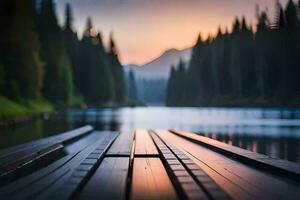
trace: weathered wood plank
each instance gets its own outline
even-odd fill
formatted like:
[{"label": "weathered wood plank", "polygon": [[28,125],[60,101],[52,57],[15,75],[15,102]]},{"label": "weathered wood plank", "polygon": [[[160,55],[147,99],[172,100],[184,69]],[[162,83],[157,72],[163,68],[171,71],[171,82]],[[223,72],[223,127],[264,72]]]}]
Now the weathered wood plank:
[{"label": "weathered wood plank", "polygon": [[131,153],[132,145],[133,144],[134,132],[132,131],[128,131],[126,132],[122,132],[114,142],[113,144],[107,153],[106,156],[127,156],[129,157]]},{"label": "weathered wood plank", "polygon": [[133,170],[132,183],[131,194],[130,198],[133,199],[143,200],[144,199],[151,200],[151,199],[155,200],[164,199],[164,200],[168,199],[172,200],[173,199],[178,199],[177,195],[173,186],[166,172],[164,167],[159,158],[134,158]]},{"label": "weathered wood plank", "polygon": [[76,163],[72,164],[72,168],[70,168],[66,174],[49,187],[43,192],[37,196],[37,199],[72,199],[78,196],[78,192],[90,178],[104,157],[105,154],[117,136],[117,133],[113,132],[109,132],[103,133],[103,132],[98,134],[104,135],[104,139],[96,143],[90,151],[84,157],[81,161]]},{"label": "weathered wood plank", "polygon": [[159,155],[157,150],[147,130],[137,130],[135,134],[135,151],[134,155],[137,156],[157,156]]},{"label": "weathered wood plank", "polygon": [[19,179],[5,186],[0,188],[0,197],[8,196],[22,190],[31,184],[39,180],[53,172],[61,167],[73,158],[76,155],[68,155],[58,160],[52,164],[40,170],[21,179]]},{"label": "weathered wood plank", "polygon": [[213,150],[223,154],[231,157],[247,164],[260,169],[265,170],[269,173],[273,173],[277,175],[285,175],[292,179],[299,181],[300,179],[300,165],[292,162],[278,159],[274,159],[267,156],[232,146],[226,144],[203,136],[198,135],[194,133],[190,133],[182,131],[171,131],[175,134],[189,140],[200,144]]},{"label": "weathered wood plank", "polygon": [[[52,195],[58,194],[58,192],[63,192],[60,189],[65,181],[69,181],[74,171],[81,167],[81,164],[85,165],[85,170],[89,172],[92,168],[94,164],[84,164],[88,157],[91,153],[96,151],[103,156],[103,149],[102,145],[107,139],[109,133],[99,133],[99,139],[95,141],[95,142],[88,146],[78,153],[74,154],[74,156],[69,160],[61,166],[48,174],[33,182],[25,187],[20,189],[18,192],[14,193],[5,194],[4,198],[8,196],[17,199],[24,199],[29,198],[31,199],[35,197],[39,199],[39,198],[46,199],[50,199]],[[72,185],[78,186],[78,184],[65,184],[65,186]],[[73,190],[68,193],[66,194],[69,195]]]},{"label": "weathered wood plank", "polygon": [[199,166],[225,191],[231,196],[236,199],[274,199],[278,198],[291,199],[300,196],[300,190],[299,185],[295,182],[282,177],[273,175],[267,172],[258,170],[252,167],[242,163],[230,157],[224,155],[198,144],[185,139],[167,131],[155,131],[162,139],[168,141],[178,148],[182,150]]},{"label": "weathered wood plank", "polygon": [[119,200],[126,199],[126,189],[129,164],[129,157],[115,158],[117,157],[111,157],[109,158],[105,158],[102,162],[99,167],[83,189],[78,199],[110,199]]},{"label": "weathered wood plank", "polygon": [[87,126],[71,131],[55,136],[50,137],[42,139],[15,147],[13,147],[0,151],[0,175],[5,174],[9,171],[12,171],[36,158],[40,157],[44,154],[55,149],[59,145],[74,139],[82,136],[88,133],[94,129],[90,126]]},{"label": "weathered wood plank", "polygon": [[0,176],[0,185],[3,185],[33,172],[48,165],[49,165],[56,160],[68,154],[72,154],[76,153],[85,147],[92,143],[99,138],[99,134],[93,133],[86,135],[78,140],[75,140],[71,142],[65,143],[65,145],[60,144],[56,144],[54,145],[59,147],[55,148],[53,147],[44,150],[40,152],[42,154],[36,157],[32,155],[32,160],[31,160],[20,167],[18,167],[14,170]]},{"label": "weathered wood plank", "polygon": [[207,200],[210,198],[208,194],[200,187],[183,165],[183,164],[174,154],[171,150],[156,134],[152,133],[151,132],[151,137],[152,137],[161,155],[161,157],[169,175],[171,178],[174,185],[177,189],[178,193],[179,194],[181,198],[193,200],[192,199],[198,200],[199,199],[203,200]]},{"label": "weathered wood plank", "polygon": [[19,178],[27,175],[37,170],[49,165],[55,161],[63,157],[65,154],[63,146],[60,144],[58,144],[44,151],[46,152],[36,157],[34,157],[27,163],[23,163],[25,164],[20,163],[21,166],[17,167],[16,169],[12,168],[13,170],[7,172],[0,175],[0,186],[5,185]]},{"label": "weathered wood plank", "polygon": [[[171,143],[168,141],[164,141],[167,146],[172,152],[176,157],[178,159],[179,163],[168,163],[173,171],[176,170],[178,171],[183,170],[181,171],[186,170],[193,178],[196,182],[206,193],[209,197],[211,199],[218,199],[227,200],[231,199],[231,197],[219,187],[219,185],[212,179],[209,176],[203,169],[192,160],[182,151],[176,147]],[[154,133],[151,137],[155,137]],[[193,181],[190,181],[190,186],[192,182]],[[163,153],[164,157],[165,153]],[[155,141],[158,140],[157,138]]]},{"label": "weathered wood plank", "polygon": [[41,144],[45,145],[45,144],[49,143],[49,141],[55,140],[58,142],[57,143],[65,141],[89,132],[93,130],[93,127],[88,125],[74,130],[65,132],[66,133],[61,133],[61,134],[49,137],[40,139],[38,140],[23,144],[12,147],[6,149],[0,150],[0,160],[4,157],[14,154],[18,152],[22,152],[27,149],[35,147]]}]

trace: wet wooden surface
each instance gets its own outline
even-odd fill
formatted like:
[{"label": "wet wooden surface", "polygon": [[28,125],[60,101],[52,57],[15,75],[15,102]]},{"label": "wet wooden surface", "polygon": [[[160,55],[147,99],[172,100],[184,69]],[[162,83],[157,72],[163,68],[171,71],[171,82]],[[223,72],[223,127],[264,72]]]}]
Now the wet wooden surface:
[{"label": "wet wooden surface", "polygon": [[114,156],[118,157],[122,156],[126,157],[127,156],[129,157],[131,153],[132,145],[134,137],[134,132],[132,131],[127,131],[121,133],[107,153],[108,156]]},{"label": "wet wooden surface", "polygon": [[[169,199],[201,199],[205,200],[222,199],[300,199],[300,184],[298,170],[299,165],[287,161],[272,159],[266,156],[234,147],[191,133],[180,131],[155,130],[151,131],[145,130],[129,131],[120,133],[114,132],[101,132],[95,131],[86,135],[85,131],[93,128],[87,127],[79,130],[47,139],[0,151],[0,160],[11,155],[18,161],[23,156],[31,153],[31,149],[46,147],[41,144],[53,144],[54,140],[59,143],[59,148],[63,155],[54,158],[48,164],[46,154],[41,154],[39,159],[46,163],[38,165],[34,162],[26,162],[26,170],[9,172],[15,177],[4,180],[0,175],[0,199]],[[4,166],[13,161],[13,159],[3,159],[1,165]]]},{"label": "wet wooden surface", "polygon": [[129,158],[122,157],[118,158],[114,157],[108,157],[103,160],[100,165],[86,185],[80,194],[80,199],[114,199],[116,200],[121,199],[125,199],[126,195],[127,181],[129,166]]},{"label": "wet wooden surface", "polygon": [[177,195],[169,177],[168,176],[160,159],[158,158],[134,158],[132,182],[131,193],[130,199],[138,200],[141,199],[155,200],[156,199],[177,199]]},{"label": "wet wooden surface", "polygon": [[[283,199],[295,199],[299,198],[300,192],[299,182],[298,184],[292,180],[288,180],[284,177],[272,175],[271,173],[266,173],[250,166],[244,164],[232,158],[225,156],[200,145],[184,139],[168,131],[157,131],[157,134],[164,140],[176,145],[182,150],[213,179],[228,193],[235,199]],[[285,196],[286,192],[293,195],[290,195]]]},{"label": "wet wooden surface", "polygon": [[135,156],[158,156],[158,152],[147,130],[137,130],[135,136]]},{"label": "wet wooden surface", "polygon": [[20,145],[3,150],[0,151],[0,176],[1,176],[24,165],[28,162],[32,161],[33,159],[37,159],[45,154],[52,153],[58,147],[63,143],[65,143],[73,139],[75,139],[91,132],[94,129],[90,126],[86,126],[81,128],[61,134],[59,135],[41,139],[37,141],[28,143],[26,144]]},{"label": "wet wooden surface", "polygon": [[230,146],[226,144],[203,136],[182,131],[174,131],[175,134],[192,141],[203,145],[222,154],[228,155],[248,164],[256,165],[259,168],[268,170],[271,168],[274,173],[282,174],[284,173],[292,178],[299,177],[300,175],[300,165],[289,161],[280,161],[277,159],[271,158],[265,155],[260,154],[256,153],[236,147]]}]

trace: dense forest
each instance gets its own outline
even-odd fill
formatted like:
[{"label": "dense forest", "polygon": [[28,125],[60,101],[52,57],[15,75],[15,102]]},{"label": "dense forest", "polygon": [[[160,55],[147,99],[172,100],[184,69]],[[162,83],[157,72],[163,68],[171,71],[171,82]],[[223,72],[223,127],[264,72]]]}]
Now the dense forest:
[{"label": "dense forest", "polygon": [[299,55],[300,51],[300,0],[298,6],[291,0],[284,9],[278,1],[276,5],[276,15],[275,20],[270,20],[267,11],[260,11],[257,6],[257,23],[256,27],[250,25],[244,17],[241,19],[236,18],[230,32],[219,29],[218,34],[214,37],[209,36],[205,41],[200,35],[194,47],[191,60],[189,63],[180,62],[177,66],[172,69],[167,88],[167,105],[172,106],[285,106],[300,106],[300,59]]},{"label": "dense forest", "polygon": [[80,40],[73,26],[73,18],[71,6],[67,4],[65,12],[65,21],[63,26],[60,26],[56,15],[55,5],[53,0],[0,0],[0,11],[1,15],[0,22],[0,97],[25,105],[29,102],[40,101],[50,102],[50,104],[60,107],[72,106],[84,103],[95,106],[112,105],[119,105],[123,104],[128,100],[127,95],[125,78],[123,72],[123,68],[118,59],[118,52],[112,34],[110,40],[108,48],[105,48],[102,40],[101,33],[94,28],[90,17],[87,21],[86,29]]},{"label": "dense forest", "polygon": [[162,78],[152,79],[139,78],[136,80],[138,93],[139,100],[148,105],[157,106],[159,106],[164,105],[165,101],[166,92],[167,79]]},{"label": "dense forest", "polygon": [[137,102],[139,101],[138,94],[138,89],[136,83],[137,83],[134,72],[132,71],[134,70],[130,70],[128,73],[126,78],[127,82],[127,89],[129,98],[134,101]]}]

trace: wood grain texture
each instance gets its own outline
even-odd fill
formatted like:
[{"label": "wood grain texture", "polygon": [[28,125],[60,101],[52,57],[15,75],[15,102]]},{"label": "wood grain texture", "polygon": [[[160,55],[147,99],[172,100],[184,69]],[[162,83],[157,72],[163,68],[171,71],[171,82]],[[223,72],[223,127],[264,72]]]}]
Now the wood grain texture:
[{"label": "wood grain texture", "polygon": [[[167,146],[172,152],[180,162],[174,164],[167,161],[168,165],[172,172],[185,171],[192,176],[189,177],[184,177],[177,178],[181,186],[189,198],[191,188],[195,188],[193,197],[197,199],[217,199],[228,200],[232,199],[227,193],[222,190],[216,182],[211,179],[207,173],[181,150],[171,143],[167,141],[164,141]],[[161,140],[161,139],[157,137],[154,141]],[[196,181],[189,181],[186,179],[193,179]],[[151,135],[154,139],[156,134]],[[162,157],[166,157],[164,152]],[[181,178],[184,180],[179,179]]]},{"label": "wood grain texture", "polygon": [[37,172],[24,177],[24,178],[16,180],[16,181],[5,186],[0,188],[0,197],[9,196],[20,191],[30,185],[48,175],[52,173],[56,170],[61,167],[66,163],[72,159],[74,155],[68,155],[58,160],[52,164],[42,169]]},{"label": "wood grain texture", "polygon": [[[171,178],[174,185],[181,199],[188,199],[193,200],[191,199],[200,200],[206,200],[210,199],[208,195],[205,192],[197,183],[192,177],[189,173],[184,167],[182,163],[177,159],[173,153],[174,149],[173,148],[171,153],[171,149],[164,143],[162,141],[156,134],[152,132],[151,135],[154,141],[158,148],[161,155],[161,159],[162,159],[168,174]],[[174,151],[178,151],[180,150],[176,150]],[[174,156],[169,156],[172,155]]]},{"label": "wood grain texture", "polygon": [[78,199],[108,199],[121,200],[126,198],[126,188],[128,175],[129,165],[129,157],[127,158],[124,157],[120,158],[111,157],[104,159],[99,167],[83,189]]},{"label": "wood grain texture", "polygon": [[[99,132],[99,134],[103,136],[102,140],[99,140],[85,158],[78,163],[74,163],[71,169],[70,168],[67,174],[66,174],[51,187],[46,190],[42,195],[37,198],[42,199],[74,199],[85,184],[93,174],[103,159],[105,154],[115,139],[116,139],[117,133],[113,132]],[[87,166],[88,168],[83,169]],[[96,157],[93,156],[96,155]]]},{"label": "wood grain texture", "polygon": [[154,131],[165,141],[167,141],[183,151],[187,155],[199,166],[225,191],[234,199],[278,199],[282,198],[287,199],[293,199],[300,196],[300,191],[299,184],[293,181],[284,179],[280,177],[256,169],[224,155],[198,144],[185,139],[168,131],[159,130],[161,131]]},{"label": "wood grain texture", "polygon": [[288,176],[288,177],[298,181],[300,180],[300,165],[289,161],[271,158],[267,156],[246,150],[237,147],[231,146],[221,142],[202,136],[192,133],[181,131],[173,131],[174,134],[202,145],[213,150],[233,158],[257,168],[268,171],[269,173],[273,173],[279,175]]},{"label": "wood grain texture", "polygon": [[89,126],[86,126],[81,128],[70,131],[54,136],[42,139],[13,147],[6,149],[0,151],[0,175],[6,173],[19,167],[26,163],[30,163],[30,161],[41,156],[54,149],[59,145],[71,140],[77,138],[86,134],[93,130],[93,127]]},{"label": "wood grain texture", "polygon": [[[111,138],[110,133],[104,133],[99,135],[99,139],[92,144],[85,148],[81,151],[73,155],[71,159],[66,160],[66,162],[61,164],[54,170],[50,170],[50,173],[40,177],[36,180],[22,188],[15,193],[11,193],[8,195],[15,199],[32,199],[35,197],[38,199],[52,199],[52,196],[62,193],[65,193],[66,196],[70,195],[72,191],[68,190],[61,190],[65,186],[76,186],[76,184],[74,183],[67,184],[73,173],[84,161],[88,159],[87,157],[101,145],[109,138]],[[37,177],[40,171],[36,172]],[[84,166],[93,166],[88,164]],[[24,176],[24,181],[26,178]],[[7,194],[4,195],[7,197]],[[63,195],[60,196],[63,197]]]},{"label": "wood grain texture", "polygon": [[135,158],[133,168],[132,184],[131,191],[131,199],[144,200],[142,199],[153,200],[158,200],[162,199],[167,200],[178,199],[174,188],[170,180],[162,163],[159,158]]},{"label": "wood grain texture", "polygon": [[110,149],[109,150],[106,155],[109,156],[127,156],[129,157],[131,153],[132,145],[133,144],[134,132],[132,131],[133,132],[127,131],[129,132],[122,132],[114,142]]},{"label": "wood grain texture", "polygon": [[147,130],[137,130],[135,134],[135,156],[157,156],[159,155],[157,150]]}]

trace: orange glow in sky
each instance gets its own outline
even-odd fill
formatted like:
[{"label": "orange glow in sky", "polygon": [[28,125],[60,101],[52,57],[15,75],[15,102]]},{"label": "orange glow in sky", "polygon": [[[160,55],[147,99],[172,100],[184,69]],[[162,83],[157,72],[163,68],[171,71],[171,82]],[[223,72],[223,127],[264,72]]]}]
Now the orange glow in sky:
[{"label": "orange glow in sky", "polygon": [[[97,29],[101,30],[106,42],[111,31],[113,31],[114,35],[120,54],[120,59],[123,64],[133,63],[138,64],[143,64],[158,56],[164,51],[171,48],[175,48],[182,49],[193,45],[199,32],[205,37],[210,33],[215,34],[219,25],[226,26],[230,29],[235,16],[241,17],[245,15],[250,23],[255,23],[255,5],[258,4],[262,10],[268,7],[268,12],[272,18],[274,15],[274,9],[275,5],[274,0],[57,0],[57,4],[60,21],[63,21],[63,16],[64,6],[66,2],[71,2],[74,14],[74,26],[81,36],[86,23],[87,16],[91,16]],[[285,5],[287,0],[280,1]]]}]

